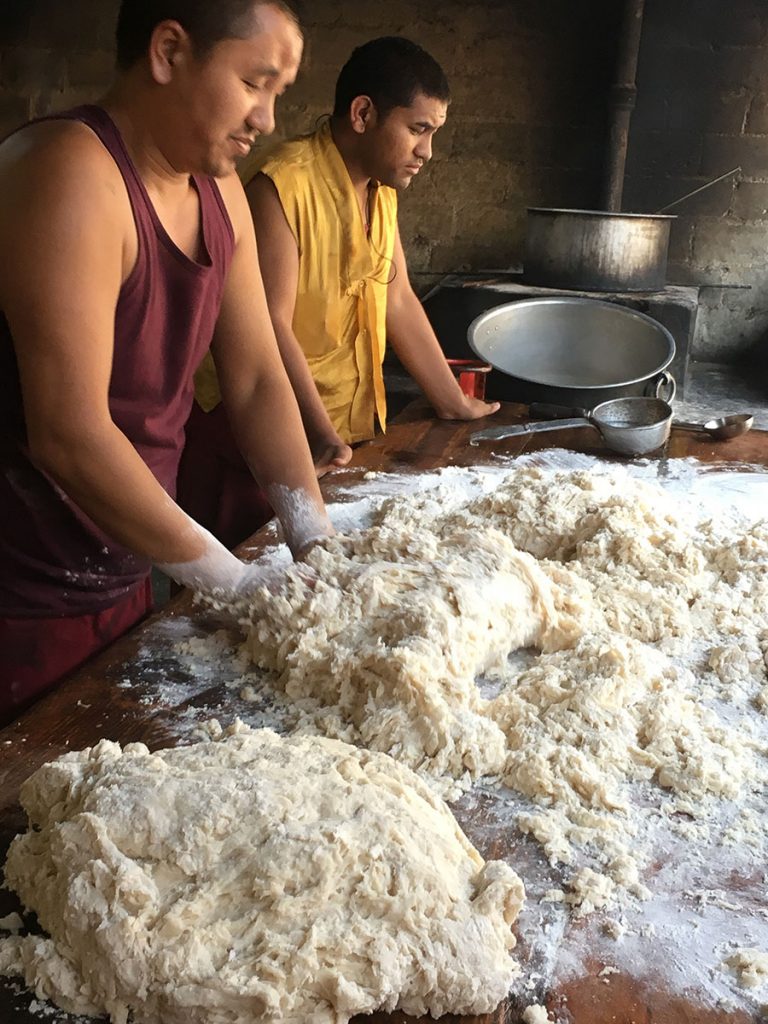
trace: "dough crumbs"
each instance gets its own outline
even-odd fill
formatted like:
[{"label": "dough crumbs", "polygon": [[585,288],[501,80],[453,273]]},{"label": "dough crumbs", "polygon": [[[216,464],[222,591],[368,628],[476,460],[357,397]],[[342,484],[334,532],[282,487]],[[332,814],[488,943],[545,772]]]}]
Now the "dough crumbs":
[{"label": "dough crumbs", "polygon": [[499,861],[485,862],[460,830],[449,810],[416,775],[387,756],[319,737],[282,738],[270,730],[252,730],[238,722],[213,740],[151,753],[144,744],[103,741],[93,748],[65,755],[39,769],[22,785],[21,798],[30,829],[12,842],[5,867],[6,880],[50,936],[16,936],[0,940],[0,974],[21,975],[36,995],[74,1013],[109,1016],[113,1024],[236,1024],[250,1021],[342,1024],[355,1014],[397,1009],[415,1015],[490,1013],[504,999],[519,968],[509,953],[515,943],[511,928],[524,900],[523,885],[510,867]]},{"label": "dough crumbs", "polygon": [[614,919],[610,919],[602,923],[601,929],[602,933],[617,942],[621,941],[627,933],[627,926],[623,920]]},{"label": "dough crumbs", "polygon": [[[491,492],[461,501],[448,488],[383,499],[371,526],[333,539],[309,554],[319,582],[310,591],[295,574],[284,594],[261,592],[241,611],[254,663],[269,673],[269,684],[302,709],[298,731],[331,736],[391,755],[433,781],[443,794],[481,777],[494,777],[531,800],[534,808],[518,814],[517,826],[540,842],[552,864],[591,865],[567,879],[567,901],[580,916],[625,897],[646,898],[643,857],[634,838],[654,813],[667,816],[670,829],[692,841],[707,838],[713,805],[759,791],[768,781],[760,745],[706,705],[705,694],[736,703],[765,705],[768,640],[768,525],[698,519],[680,498],[621,470],[552,472],[527,465],[511,472]],[[643,784],[657,793],[640,808],[631,802],[631,787]],[[696,672],[680,661],[697,650]],[[746,834],[747,818],[732,835]]]},{"label": "dough crumbs", "polygon": [[550,1024],[550,1020],[546,1007],[540,1004],[532,1004],[524,1009],[522,1020],[526,1024]]},{"label": "dough crumbs", "polygon": [[764,985],[768,980],[768,953],[755,948],[740,948],[723,961],[725,965],[735,971],[739,985],[745,988],[754,988]]},{"label": "dough crumbs", "polygon": [[613,965],[606,965],[598,972],[597,977],[599,978],[603,978],[607,980],[610,975],[617,974],[619,973],[619,969]]}]

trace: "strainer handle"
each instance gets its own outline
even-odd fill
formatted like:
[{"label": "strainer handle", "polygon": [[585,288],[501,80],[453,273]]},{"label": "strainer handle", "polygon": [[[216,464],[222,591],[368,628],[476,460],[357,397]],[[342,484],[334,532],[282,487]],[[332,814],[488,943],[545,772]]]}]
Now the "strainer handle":
[{"label": "strainer handle", "polygon": [[469,444],[473,446],[484,440],[498,440],[510,437],[567,429],[595,426],[590,419],[583,417],[543,421],[537,421],[520,424],[514,424],[491,428],[476,432],[469,436]]}]

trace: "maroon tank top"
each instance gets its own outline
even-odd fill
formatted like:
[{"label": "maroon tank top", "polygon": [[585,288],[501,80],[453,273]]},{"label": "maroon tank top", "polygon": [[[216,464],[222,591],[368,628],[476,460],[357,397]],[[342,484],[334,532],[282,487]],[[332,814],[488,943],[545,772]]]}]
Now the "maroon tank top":
[{"label": "maroon tank top", "polygon": [[[120,291],[115,313],[113,366],[109,390],[109,405],[114,423],[124,432],[161,485],[173,496],[186,423],[193,400],[193,375],[211,341],[234,248],[233,228],[214,179],[192,176],[199,197],[204,254],[199,263],[189,258],[169,239],[115,125],[103,108],[84,106],[46,119],[74,119],[90,127],[113,157],[123,177],[132,208],[138,237],[138,260]],[[151,565],[110,539],[29,459],[18,370],[8,323],[0,310],[0,617],[25,617],[87,614],[107,608],[144,581]]]}]

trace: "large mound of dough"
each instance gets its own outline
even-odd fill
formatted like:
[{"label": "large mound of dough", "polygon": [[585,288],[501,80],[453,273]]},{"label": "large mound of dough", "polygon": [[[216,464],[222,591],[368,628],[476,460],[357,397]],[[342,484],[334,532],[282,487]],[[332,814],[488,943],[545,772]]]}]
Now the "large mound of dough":
[{"label": "large mound of dough", "polygon": [[239,725],[218,741],[150,753],[143,744],[120,745],[106,741],[43,766],[21,788],[31,830],[13,840],[6,866],[6,879],[52,937],[8,937],[0,946],[0,971],[23,974],[38,995],[78,1013],[108,1013],[115,1024],[147,1024],[265,1022],[346,1022],[354,1014],[382,1008],[420,1014],[488,1013],[503,999],[516,972],[511,929],[524,897],[521,881],[505,863],[482,861],[445,806],[412,772],[386,756],[317,737],[282,739],[270,730],[253,731]]},{"label": "large mound of dough", "polygon": [[[497,776],[532,802],[516,818],[518,826],[542,843],[551,861],[575,864],[588,851],[591,869],[566,880],[565,900],[588,910],[606,902],[614,888],[642,896],[644,859],[633,840],[657,808],[680,830],[679,813],[706,823],[714,800],[736,800],[767,781],[759,744],[707,704],[707,689],[728,700],[768,705],[765,669],[768,646],[768,521],[748,526],[702,518],[691,504],[622,470],[550,472],[532,466],[513,468],[497,486],[475,497],[454,486],[455,475],[430,491],[384,499],[371,526],[335,539],[309,556],[319,580],[313,590],[297,580],[285,594],[255,594],[244,618],[251,656],[300,707],[299,727],[388,752],[447,789],[483,775]],[[658,789],[635,807],[630,794],[647,784]],[[493,698],[476,684],[478,675],[495,686]],[[507,660],[519,648],[527,648],[523,657]]]}]

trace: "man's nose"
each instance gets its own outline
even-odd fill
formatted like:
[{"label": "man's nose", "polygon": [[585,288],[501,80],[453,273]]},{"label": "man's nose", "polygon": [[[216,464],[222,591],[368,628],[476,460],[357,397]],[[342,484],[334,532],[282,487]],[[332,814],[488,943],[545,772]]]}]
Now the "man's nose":
[{"label": "man's nose", "polygon": [[274,112],[275,106],[274,97],[264,97],[262,101],[253,106],[246,120],[249,128],[253,129],[261,135],[267,135],[273,133],[275,126],[275,121]]},{"label": "man's nose", "polygon": [[419,138],[417,145],[415,148],[415,153],[419,158],[425,162],[429,161],[432,156],[432,140],[431,136],[426,135]]}]

